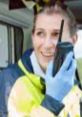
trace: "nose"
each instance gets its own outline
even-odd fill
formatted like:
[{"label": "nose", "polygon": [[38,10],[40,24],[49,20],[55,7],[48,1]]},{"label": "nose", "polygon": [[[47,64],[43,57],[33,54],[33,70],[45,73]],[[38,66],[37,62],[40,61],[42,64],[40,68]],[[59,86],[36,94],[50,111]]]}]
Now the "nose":
[{"label": "nose", "polygon": [[47,49],[55,48],[57,43],[56,40],[52,39],[49,37],[50,38],[46,38],[44,42],[44,46],[46,50]]}]

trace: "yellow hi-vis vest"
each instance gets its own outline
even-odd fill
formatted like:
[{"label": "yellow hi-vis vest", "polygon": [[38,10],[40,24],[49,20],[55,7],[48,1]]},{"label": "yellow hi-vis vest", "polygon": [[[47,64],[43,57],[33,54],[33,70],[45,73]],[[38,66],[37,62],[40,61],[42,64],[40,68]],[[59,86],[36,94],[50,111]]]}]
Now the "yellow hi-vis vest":
[{"label": "yellow hi-vis vest", "polygon": [[[21,69],[24,71],[25,75],[26,76],[23,76],[17,80],[14,86],[11,91],[8,102],[8,107],[9,117],[56,117],[55,115],[48,110],[43,107],[40,105],[45,96],[44,92],[43,94],[44,86],[40,81],[40,77],[31,73],[28,72],[23,65],[21,61],[18,62],[20,63],[18,63]],[[76,85],[75,85],[65,98],[64,97],[63,102],[65,105],[64,109],[62,109],[62,110],[58,116],[59,117],[80,117],[80,109],[79,102],[82,95],[82,93],[78,86]]]}]

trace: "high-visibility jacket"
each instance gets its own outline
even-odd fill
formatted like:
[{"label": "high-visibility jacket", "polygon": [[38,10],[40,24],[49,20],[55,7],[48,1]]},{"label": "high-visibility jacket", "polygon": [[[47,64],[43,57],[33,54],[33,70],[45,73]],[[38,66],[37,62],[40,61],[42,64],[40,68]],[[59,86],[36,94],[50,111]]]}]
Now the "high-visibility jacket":
[{"label": "high-visibility jacket", "polygon": [[[45,92],[45,83],[40,76],[39,76],[35,74],[30,71],[29,72],[29,67],[28,70],[24,64],[23,64],[22,60],[19,60],[18,64],[19,68],[23,71],[24,75],[21,76],[15,83],[13,87],[9,96],[8,105],[8,109],[9,115],[7,116],[12,117],[57,117],[55,116],[62,117],[80,117],[80,99],[82,95],[82,93],[77,83],[74,86],[71,90],[65,97],[62,103],[65,105],[62,107],[60,106],[60,112],[56,113],[57,109],[59,105],[57,104],[61,102],[57,102],[56,104],[56,100],[54,100],[50,97],[43,105],[43,103],[46,97]],[[51,104],[51,107],[49,108],[46,107]],[[79,73],[82,73],[81,69],[80,71],[79,69]],[[82,60],[80,63],[78,65],[82,64]],[[56,105],[56,106],[54,105],[55,103]],[[59,104],[61,105],[63,104]],[[54,110],[55,108],[55,112]],[[81,76],[82,78],[82,75]]]},{"label": "high-visibility jacket", "polygon": [[[32,50],[28,50],[30,51],[26,51],[23,55],[21,59],[23,65],[30,76],[34,76],[32,78],[32,80],[29,80],[32,85],[30,85],[36,87],[37,90],[39,90],[38,92],[38,96],[39,94],[40,95],[40,99],[39,100],[39,96],[36,98],[36,95],[34,99],[35,99],[38,101],[36,105],[36,103],[32,103],[34,104],[33,106],[31,101],[31,104],[29,100],[30,105],[29,110],[27,108],[29,106],[26,106],[26,109],[28,112],[28,113],[26,112],[23,107],[25,107],[25,105],[24,105],[23,105],[21,110],[20,109],[20,105],[18,106],[17,107],[16,109],[17,111],[14,110],[12,111],[14,111],[13,115],[15,117],[14,114],[16,115],[18,112],[18,116],[17,117],[21,117],[21,116],[23,117],[24,112],[26,114],[27,114],[26,116],[28,116],[28,114],[29,113],[31,117],[38,117],[36,116],[41,117],[39,116],[43,117],[45,116],[49,117],[52,117],[56,115],[54,113],[53,115],[52,109],[54,108],[54,104],[55,106],[55,112],[59,112],[58,116],[64,112],[65,116],[66,115],[65,108],[69,104],[65,104],[64,108],[62,108],[61,104],[59,102],[53,101],[53,99],[52,98],[48,98],[49,100],[49,102],[43,103],[46,97],[45,94],[45,87],[43,82],[39,76],[33,75],[33,70],[30,59],[29,60],[30,53],[31,55]],[[0,117],[7,117],[8,107],[7,109],[8,105],[8,100],[9,96],[12,97],[10,96],[12,93],[12,89],[13,91],[12,87],[16,85],[17,84],[17,85],[20,83],[17,83],[19,80],[21,83],[20,87],[22,85],[23,85],[20,89],[18,93],[16,93],[16,97],[18,97],[19,97],[18,100],[20,97],[20,103],[21,103],[23,100],[24,104],[27,102],[22,98],[23,95],[21,88],[25,87],[25,84],[28,88],[27,83],[22,82],[22,79],[23,77],[25,81],[25,77],[28,78],[26,74],[27,73],[23,71],[25,70],[20,69],[23,67],[18,67],[21,65],[15,64],[13,65],[8,66],[8,68],[7,68],[1,72],[0,73]],[[78,69],[79,75],[81,79],[82,77],[82,69]],[[78,68],[82,66],[82,58],[78,63]],[[33,95],[30,94],[32,92],[28,91],[27,90],[23,91],[23,92],[27,92],[23,94],[27,94],[28,94],[28,93],[32,96],[31,97],[35,95]],[[52,106],[53,104],[53,108],[52,107],[47,109],[46,108],[49,105],[50,101]],[[14,103],[14,107],[15,107],[16,107],[16,102],[17,104],[19,103],[14,101],[16,100],[12,101]],[[79,91],[79,88],[74,88],[74,92],[75,92],[76,89],[78,93]],[[33,81],[34,81],[38,82],[34,85]],[[20,95],[22,94],[22,96],[18,96],[20,91],[21,94]],[[60,105],[60,109],[58,109],[58,105]],[[39,77],[40,79],[36,81],[35,79],[38,79]],[[68,97],[67,99],[66,103],[68,101]],[[69,102],[71,102],[74,100],[70,101],[69,99]],[[75,101],[75,105],[76,103],[78,101]],[[34,89],[36,89],[34,88],[32,89],[35,91]],[[64,103],[66,99],[67,98],[65,98]],[[78,95],[77,93],[75,93],[73,94],[77,94]],[[73,98],[75,97],[74,95]],[[14,83],[16,82],[16,84]],[[36,107],[37,105],[37,109]],[[15,108],[12,108],[14,109],[15,109]],[[19,110],[21,111],[19,111],[17,110]],[[80,94],[82,93],[79,93]],[[27,99],[28,101],[28,98]],[[44,107],[45,106],[45,109]]]}]

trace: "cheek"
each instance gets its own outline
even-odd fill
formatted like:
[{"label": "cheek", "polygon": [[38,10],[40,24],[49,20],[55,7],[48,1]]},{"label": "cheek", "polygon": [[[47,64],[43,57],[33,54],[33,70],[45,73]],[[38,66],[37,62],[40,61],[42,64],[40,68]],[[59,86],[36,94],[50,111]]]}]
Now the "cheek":
[{"label": "cheek", "polygon": [[44,42],[43,43],[43,39],[41,39],[35,36],[35,37],[32,38],[34,48],[36,49],[37,47],[37,49],[41,47],[42,47]]}]

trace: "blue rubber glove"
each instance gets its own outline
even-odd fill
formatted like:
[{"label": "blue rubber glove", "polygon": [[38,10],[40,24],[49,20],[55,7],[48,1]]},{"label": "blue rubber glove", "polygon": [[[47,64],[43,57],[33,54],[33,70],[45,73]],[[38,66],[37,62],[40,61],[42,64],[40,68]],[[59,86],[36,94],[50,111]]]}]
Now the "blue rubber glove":
[{"label": "blue rubber glove", "polygon": [[52,76],[52,72],[53,62],[50,62],[48,66],[48,68],[46,72],[45,82],[46,84],[46,94],[50,96],[59,101],[62,101],[63,99],[68,93],[73,86],[74,84],[75,74],[76,66],[76,62],[74,58],[73,57],[73,52],[70,52],[67,56],[63,64],[57,74],[53,77]]}]

